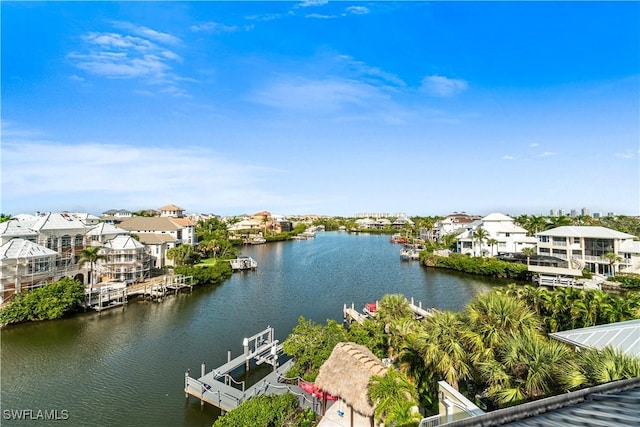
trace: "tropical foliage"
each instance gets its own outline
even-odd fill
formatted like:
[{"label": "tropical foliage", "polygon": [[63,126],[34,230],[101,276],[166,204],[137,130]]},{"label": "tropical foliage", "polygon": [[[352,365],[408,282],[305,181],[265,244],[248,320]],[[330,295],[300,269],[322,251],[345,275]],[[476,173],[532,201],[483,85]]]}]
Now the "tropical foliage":
[{"label": "tropical foliage", "polygon": [[554,332],[628,320],[640,317],[640,294],[630,292],[624,295],[617,295],[598,290],[581,290],[570,287],[564,287],[551,290],[544,287],[510,285],[506,288],[497,292],[511,296],[524,302],[533,311],[543,319],[544,332]]},{"label": "tropical foliage", "polygon": [[173,260],[175,267],[184,266],[192,266],[197,263],[198,263],[200,259],[200,255],[191,244],[183,244],[170,249],[167,252],[167,258]]},{"label": "tropical foliage", "polygon": [[90,287],[93,287],[94,281],[94,273],[95,265],[97,261],[106,259],[106,256],[100,253],[101,248],[97,246],[93,247],[87,247],[82,249],[79,260],[79,266],[82,266],[88,263],[90,267],[89,270],[89,283]]},{"label": "tropical foliage", "polygon": [[368,320],[362,325],[353,324],[346,330],[334,321],[327,321],[327,326],[317,325],[301,317],[297,326],[284,343],[285,352],[297,358],[291,373],[313,381],[321,365],[329,356],[336,343],[342,341],[354,341],[367,346],[379,357],[391,357],[393,368],[388,371],[392,377],[373,377],[370,386],[370,398],[377,403],[376,418],[397,425],[412,425],[410,406],[418,402],[424,412],[436,412],[437,382],[443,379],[481,406],[499,408],[617,379],[632,378],[640,375],[640,361],[610,350],[575,352],[572,347],[549,338],[547,332],[625,320],[640,317],[640,295],[630,292],[621,297],[602,292],[565,288],[551,289],[512,285],[477,297],[460,313],[437,312],[423,320],[416,320],[406,312],[402,295],[386,295],[381,299],[375,320]]},{"label": "tropical foliage", "polygon": [[425,266],[445,268],[468,273],[489,276],[497,278],[504,278],[520,280],[526,280],[529,274],[527,266],[523,264],[504,261],[493,258],[471,257],[460,254],[451,254],[447,257],[440,256],[424,252],[421,255],[421,261]]},{"label": "tropical foliage", "polygon": [[175,268],[173,272],[186,276],[192,276],[194,284],[196,285],[219,284],[231,276],[232,272],[230,264],[226,261],[220,261],[211,264],[194,266],[192,267],[184,266]]},{"label": "tropical foliage", "polygon": [[298,409],[298,402],[296,397],[288,393],[280,395],[263,395],[257,396],[243,402],[235,409],[218,418],[213,424],[213,427],[279,427],[283,426],[300,427],[308,427],[316,425],[315,418],[315,414],[310,409],[306,410]]},{"label": "tropical foliage", "polygon": [[372,376],[369,381],[368,390],[368,397],[375,407],[374,415],[377,421],[386,425],[394,425],[398,427],[409,426],[416,426],[422,417],[417,409],[418,402],[418,398],[415,386],[409,380],[406,375],[391,366],[383,376]]},{"label": "tropical foliage", "polygon": [[640,289],[640,275],[636,274],[622,273],[624,274],[618,274],[613,278],[609,279],[614,281],[619,282],[622,288],[631,289]]},{"label": "tropical foliage", "polygon": [[57,282],[51,283],[27,293],[22,293],[15,295],[11,302],[5,306],[0,311],[0,324],[8,324],[19,323],[27,321],[57,319],[68,313],[80,308],[85,296],[85,290],[83,284],[68,277]]}]

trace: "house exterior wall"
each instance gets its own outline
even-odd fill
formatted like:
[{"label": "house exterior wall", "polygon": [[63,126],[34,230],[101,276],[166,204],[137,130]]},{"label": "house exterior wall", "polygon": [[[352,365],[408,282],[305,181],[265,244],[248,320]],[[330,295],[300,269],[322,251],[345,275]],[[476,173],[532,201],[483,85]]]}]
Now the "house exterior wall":
[{"label": "house exterior wall", "polygon": [[[634,252],[623,252],[621,248],[622,244],[634,240],[629,238],[618,238],[603,234],[599,237],[598,235],[592,235],[588,237],[577,235],[556,235],[555,228],[536,234],[537,242],[537,254],[542,255],[547,255],[570,261],[574,260],[592,272],[599,274],[612,274],[623,269],[637,267],[640,263],[640,253]],[[613,264],[613,272],[610,260],[601,256],[610,252],[614,253],[623,259]]]}]

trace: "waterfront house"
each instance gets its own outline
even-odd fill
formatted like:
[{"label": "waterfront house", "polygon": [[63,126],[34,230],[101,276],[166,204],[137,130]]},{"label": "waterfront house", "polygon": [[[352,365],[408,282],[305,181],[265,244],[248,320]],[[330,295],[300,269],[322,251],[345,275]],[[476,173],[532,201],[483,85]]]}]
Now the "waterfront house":
[{"label": "waterfront house", "polygon": [[80,254],[85,247],[85,235],[90,228],[81,219],[83,215],[63,213],[40,213],[36,216],[30,215],[18,215],[18,219],[8,221],[0,226],[0,239],[2,243],[2,255],[0,259],[0,283],[3,303],[15,292],[23,292],[66,277],[73,277],[84,284],[87,268],[79,265]]},{"label": "waterfront house", "polygon": [[[492,213],[480,219],[467,224],[462,232],[458,236],[456,242],[458,253],[467,254],[477,256],[492,256],[503,253],[520,253],[525,247],[535,247],[536,242],[536,238],[527,236],[527,230],[516,225],[513,218],[500,213]],[[480,241],[473,236],[479,228],[486,231],[487,237]],[[493,238],[498,243],[492,246],[487,242]]]},{"label": "waterfront house", "polygon": [[107,242],[120,235],[129,235],[130,232],[121,228],[120,228],[108,223],[102,222],[89,230],[86,235],[86,246],[103,246]]},{"label": "waterfront house", "polygon": [[150,254],[154,259],[152,263],[155,267],[162,267],[171,263],[166,257],[166,251],[184,243],[183,238],[183,231],[185,227],[175,222],[175,218],[161,217],[133,217],[122,221],[118,227],[137,235],[140,242],[146,245],[152,245],[156,247],[150,248]]},{"label": "waterfront house", "polygon": [[398,230],[402,229],[406,226],[414,227],[414,222],[408,217],[403,215],[398,217],[391,223],[392,227]]},{"label": "waterfront house", "polygon": [[[433,229],[431,231],[433,240],[440,242],[443,236],[450,234],[462,229],[466,226],[479,218],[470,216],[463,212],[462,213],[454,212],[443,219],[434,223]],[[420,238],[427,240],[429,236],[428,234],[429,230],[421,229],[421,234]]]},{"label": "waterfront house", "polygon": [[0,224],[0,235],[2,236],[0,248],[0,305],[11,300],[12,294],[28,291],[54,280],[59,273],[55,265],[59,255],[56,251],[42,246],[35,242],[37,234],[28,228],[20,226],[16,220]]},{"label": "waterfront house", "polygon": [[[537,254],[551,256],[572,262],[579,269],[586,268],[595,274],[611,275],[618,271],[625,272],[638,272],[640,268],[640,242],[635,240],[636,236],[599,226],[563,226],[536,233],[537,245]],[[608,253],[613,253],[620,257],[621,261],[615,261],[612,266],[611,260],[602,257]]]},{"label": "waterfront house", "polygon": [[117,236],[105,243],[101,251],[106,259],[99,261],[98,268],[102,281],[114,280],[124,282],[131,282],[150,277],[151,262],[150,249],[130,236],[123,234]]}]

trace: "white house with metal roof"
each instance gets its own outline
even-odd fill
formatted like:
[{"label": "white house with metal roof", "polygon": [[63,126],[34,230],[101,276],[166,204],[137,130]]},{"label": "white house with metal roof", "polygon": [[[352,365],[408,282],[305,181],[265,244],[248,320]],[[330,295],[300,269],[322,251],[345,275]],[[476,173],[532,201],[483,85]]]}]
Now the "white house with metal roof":
[{"label": "white house with metal roof", "polygon": [[59,257],[57,252],[42,246],[31,240],[15,237],[4,242],[0,247],[0,305],[10,299],[13,294],[31,289],[61,278],[60,273],[56,266],[56,262]]},{"label": "white house with metal roof", "polygon": [[[551,256],[569,261],[587,269],[594,273],[611,275],[616,271],[623,271],[634,272],[640,268],[640,242],[635,240],[636,236],[599,226],[563,226],[536,233],[537,243],[537,254]],[[622,259],[615,262],[612,267],[610,260],[602,257],[608,253],[614,253]]]},{"label": "white house with metal roof", "polygon": [[120,235],[128,235],[131,233],[128,231],[118,227],[112,224],[102,222],[89,230],[86,235],[87,244],[91,246],[100,246]]},{"label": "white house with metal roof", "polygon": [[100,252],[105,255],[106,259],[100,261],[97,268],[103,280],[132,281],[140,280],[149,277],[151,265],[151,258],[149,248],[130,236],[125,234],[120,234],[104,244]]},{"label": "white house with metal roof", "polygon": [[[527,230],[516,225],[513,218],[500,213],[493,213],[464,226],[465,230],[458,235],[457,240],[457,252],[477,256],[491,256],[502,253],[518,253],[527,247],[534,247],[536,243],[536,238],[527,235]],[[473,236],[478,229],[484,229],[487,233],[488,237],[480,241]],[[497,243],[494,247],[487,242],[492,239],[496,239]]]}]

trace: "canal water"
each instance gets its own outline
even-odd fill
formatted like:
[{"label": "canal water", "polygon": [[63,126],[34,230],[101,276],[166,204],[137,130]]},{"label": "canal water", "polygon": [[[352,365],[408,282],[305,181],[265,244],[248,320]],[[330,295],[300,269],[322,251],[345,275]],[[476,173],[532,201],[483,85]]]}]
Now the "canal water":
[{"label": "canal water", "polygon": [[[42,418],[52,415],[69,419],[57,423],[72,426],[210,426],[220,412],[192,398],[185,399],[183,388],[186,368],[198,377],[201,362],[206,362],[207,371],[225,362],[230,349],[234,358],[242,352],[242,339],[270,326],[274,326],[277,340],[284,340],[301,316],[323,324],[327,319],[342,320],[342,305],[354,303],[358,309],[388,293],[400,293],[422,302],[423,306],[451,310],[461,309],[474,296],[490,289],[495,283],[489,280],[422,267],[415,261],[400,261],[400,246],[390,243],[387,236],[330,232],[320,232],[315,239],[242,247],[242,253],[253,257],[259,262],[257,271],[235,273],[231,279],[218,286],[205,287],[167,298],[164,302],[132,301],[123,309],[118,308],[100,313],[87,313],[67,319],[14,326],[1,331],[1,382],[2,426],[43,425]],[[32,420],[22,421],[9,420],[12,409]]]}]

